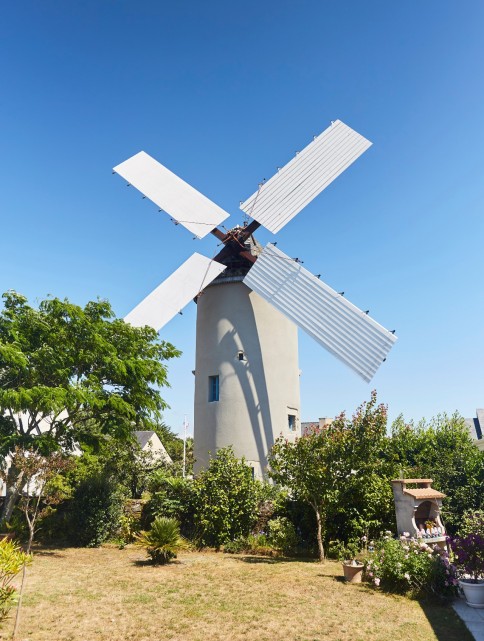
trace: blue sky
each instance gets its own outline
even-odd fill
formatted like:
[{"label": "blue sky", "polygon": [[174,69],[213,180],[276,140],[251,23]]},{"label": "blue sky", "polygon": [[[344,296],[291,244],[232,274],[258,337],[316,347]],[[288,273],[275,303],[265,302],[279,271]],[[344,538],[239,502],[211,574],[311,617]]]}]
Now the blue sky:
[{"label": "blue sky", "polygon": [[[33,302],[51,294],[82,304],[98,296],[109,299],[121,317],[196,250],[212,257],[217,242],[211,236],[199,242],[110,172],[111,168],[142,148],[231,213],[233,225],[243,220],[237,204],[337,117],[371,140],[375,145],[276,237],[262,229],[257,237],[262,243],[275,239],[284,253],[302,258],[306,266],[389,329],[396,329],[399,340],[369,386],[301,333],[300,342],[302,420],[353,410],[376,387],[392,418],[401,413],[414,420],[456,410],[469,417],[484,403],[484,303],[482,242],[484,231],[484,4],[482,0],[391,3],[385,0],[356,1],[178,2],[86,0],[69,2],[28,0],[3,6],[0,27],[1,225],[0,290],[19,290]],[[180,430],[185,413],[192,425],[195,308],[194,304],[162,330],[162,336],[184,351],[183,357],[169,366],[172,388],[163,394],[171,406],[165,417],[175,430]]]}]

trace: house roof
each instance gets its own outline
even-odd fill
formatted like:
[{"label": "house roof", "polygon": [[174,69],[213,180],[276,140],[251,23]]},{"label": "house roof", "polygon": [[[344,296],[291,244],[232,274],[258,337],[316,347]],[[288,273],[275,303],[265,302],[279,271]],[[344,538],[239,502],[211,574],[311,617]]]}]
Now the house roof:
[{"label": "house roof", "polygon": [[143,449],[151,438],[155,433],[154,431],[135,431],[134,433],[139,445],[140,445],[141,449]]},{"label": "house roof", "polygon": [[470,434],[471,438],[474,440],[480,440],[484,438],[484,409],[476,409],[476,418],[469,418],[465,419],[465,422]]}]

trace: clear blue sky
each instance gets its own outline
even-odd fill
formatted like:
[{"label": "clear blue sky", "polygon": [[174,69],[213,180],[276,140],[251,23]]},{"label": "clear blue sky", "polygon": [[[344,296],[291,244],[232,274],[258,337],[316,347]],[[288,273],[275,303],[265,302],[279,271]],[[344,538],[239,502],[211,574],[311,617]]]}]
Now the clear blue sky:
[{"label": "clear blue sky", "polygon": [[[259,241],[277,240],[284,253],[302,258],[308,268],[396,333],[400,339],[369,386],[302,334],[299,338],[303,421],[353,410],[375,387],[393,417],[402,412],[410,420],[456,410],[469,417],[484,403],[484,252],[484,2],[433,0],[394,3],[387,0],[226,2],[122,0],[25,1],[3,4],[0,25],[1,227],[0,290],[16,289],[34,302],[51,293],[80,304],[99,296],[110,299],[117,314],[123,316],[195,250],[212,257],[217,242],[211,236],[199,242],[110,172],[112,167],[143,148],[231,213],[233,225],[243,220],[237,204],[337,117],[373,141],[373,147],[276,237],[262,229]],[[179,431],[185,413],[192,424],[195,304],[162,329],[162,336],[184,351],[183,357],[170,365],[167,422]]]}]

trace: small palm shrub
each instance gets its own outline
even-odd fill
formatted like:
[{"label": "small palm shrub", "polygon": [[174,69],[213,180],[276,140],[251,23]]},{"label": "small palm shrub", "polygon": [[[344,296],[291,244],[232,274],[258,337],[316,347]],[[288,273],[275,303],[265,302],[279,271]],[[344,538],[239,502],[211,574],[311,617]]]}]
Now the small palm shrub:
[{"label": "small palm shrub", "polygon": [[187,541],[181,537],[179,523],[174,519],[163,517],[156,517],[149,531],[142,531],[136,538],[135,544],[140,547],[146,550],[151,559],[154,564],[167,564],[171,559],[176,558],[178,552],[182,549],[189,547]]}]

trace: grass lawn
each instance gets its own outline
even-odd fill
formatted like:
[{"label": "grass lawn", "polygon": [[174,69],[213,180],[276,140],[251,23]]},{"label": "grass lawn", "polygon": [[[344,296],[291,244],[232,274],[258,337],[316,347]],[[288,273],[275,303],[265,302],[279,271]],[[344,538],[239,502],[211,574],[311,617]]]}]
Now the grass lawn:
[{"label": "grass lawn", "polygon": [[[184,553],[167,566],[154,567],[145,563],[144,552],[134,549],[101,548],[97,549],[37,549],[33,565],[29,568],[18,640],[43,641],[198,641],[241,640],[260,641],[471,641],[472,637],[450,607],[422,606],[417,602],[381,593],[362,585],[346,585],[341,580],[342,569],[339,563],[329,561],[323,565],[315,562],[289,561],[211,553]],[[8,639],[14,622],[10,619],[0,633],[0,639]]]}]

